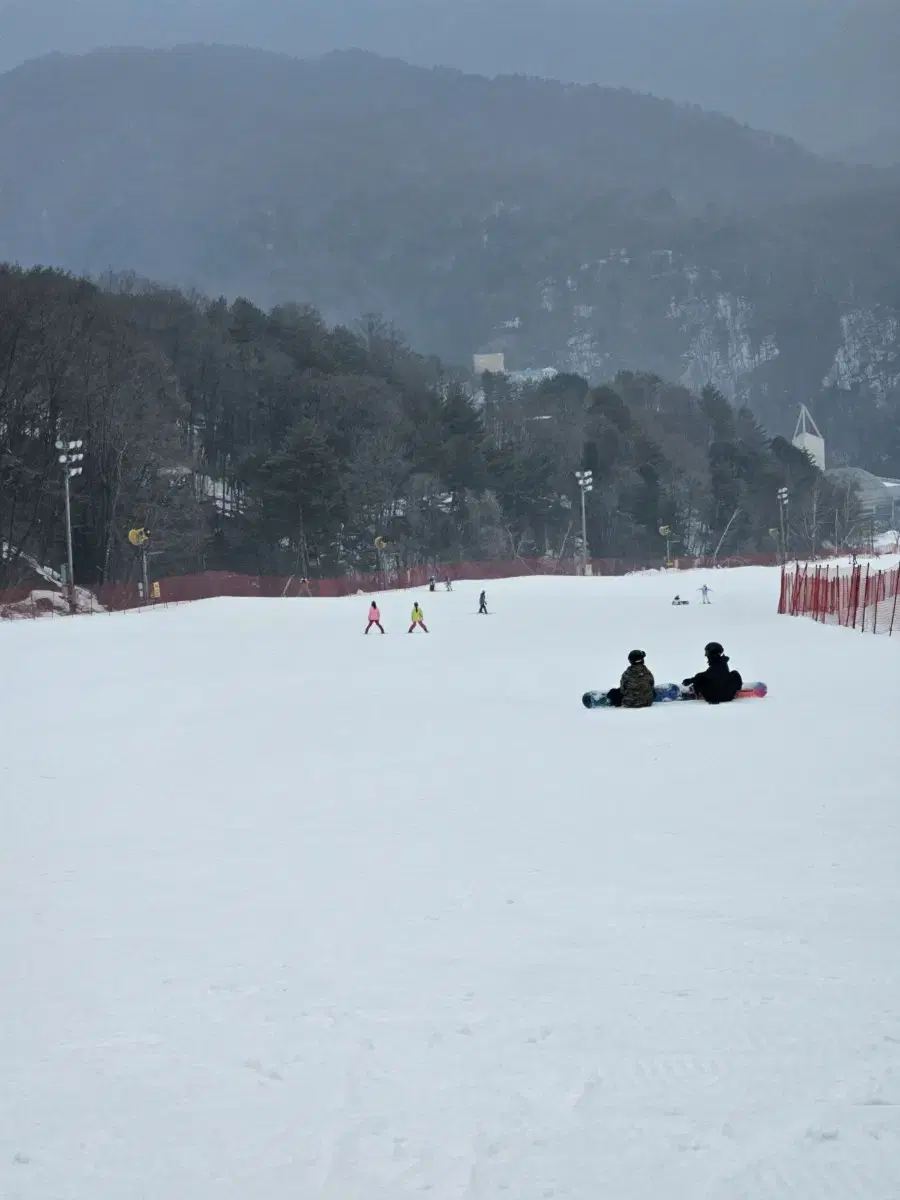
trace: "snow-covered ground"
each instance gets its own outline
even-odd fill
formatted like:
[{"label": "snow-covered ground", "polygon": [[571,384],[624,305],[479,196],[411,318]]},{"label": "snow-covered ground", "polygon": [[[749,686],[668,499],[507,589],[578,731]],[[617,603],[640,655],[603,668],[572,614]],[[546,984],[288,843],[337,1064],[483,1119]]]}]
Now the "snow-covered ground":
[{"label": "snow-covered ground", "polygon": [[[539,578],[487,584],[492,616],[476,617],[478,584],[420,597],[431,633],[407,636],[409,593],[380,598],[389,636],[362,636],[368,600],[216,600],[158,612],[0,626],[4,670],[0,962],[0,1195],[10,1200],[469,1200],[895,1200],[900,1194],[900,758],[897,688],[900,642],[776,616],[777,572],[748,570],[605,580]],[[615,682],[632,647],[644,648],[658,680],[678,680],[702,666],[702,645],[718,638],[746,678],[767,681],[769,697],[717,708],[677,703],[642,712],[584,711],[581,692]],[[712,607],[699,606],[695,590],[706,577],[714,589]],[[692,606],[670,607],[676,587]]]}]

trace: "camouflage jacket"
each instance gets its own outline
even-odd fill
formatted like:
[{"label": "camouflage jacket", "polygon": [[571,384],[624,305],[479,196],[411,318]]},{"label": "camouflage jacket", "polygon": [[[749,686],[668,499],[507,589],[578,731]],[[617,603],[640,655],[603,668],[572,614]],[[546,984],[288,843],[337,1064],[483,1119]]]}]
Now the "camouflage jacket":
[{"label": "camouflage jacket", "polygon": [[623,674],[621,679],[622,701],[622,708],[638,708],[650,706],[654,699],[654,677],[648,668],[642,663],[636,663],[629,666]]}]

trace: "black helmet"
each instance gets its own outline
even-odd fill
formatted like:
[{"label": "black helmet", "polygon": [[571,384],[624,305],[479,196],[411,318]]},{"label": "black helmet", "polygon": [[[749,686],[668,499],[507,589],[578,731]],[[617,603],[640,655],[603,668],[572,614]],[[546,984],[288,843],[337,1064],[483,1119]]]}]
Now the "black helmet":
[{"label": "black helmet", "polygon": [[717,642],[710,642],[705,646],[704,651],[706,658],[712,658],[721,656],[724,654],[724,650],[721,644]]},{"label": "black helmet", "polygon": [[628,661],[632,664],[642,663],[645,659],[646,656],[644,651],[640,650],[632,650],[628,655]]}]

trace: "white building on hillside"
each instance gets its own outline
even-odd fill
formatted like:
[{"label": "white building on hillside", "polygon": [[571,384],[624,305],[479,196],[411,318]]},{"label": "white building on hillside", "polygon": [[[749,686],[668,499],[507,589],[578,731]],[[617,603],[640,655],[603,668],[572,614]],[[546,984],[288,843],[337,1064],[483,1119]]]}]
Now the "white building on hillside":
[{"label": "white building on hillside", "polygon": [[793,445],[807,453],[819,470],[824,472],[826,468],[825,455],[825,442],[806,405],[801,403],[799,416],[793,439]]},{"label": "white building on hillside", "polygon": [[858,494],[861,507],[866,517],[893,529],[897,527],[897,519],[900,515],[900,480],[880,477],[862,468],[847,466],[841,466],[827,469],[825,441],[806,405],[801,405],[799,416],[793,439],[793,445],[808,454],[816,466],[835,484],[845,487],[854,486]]}]

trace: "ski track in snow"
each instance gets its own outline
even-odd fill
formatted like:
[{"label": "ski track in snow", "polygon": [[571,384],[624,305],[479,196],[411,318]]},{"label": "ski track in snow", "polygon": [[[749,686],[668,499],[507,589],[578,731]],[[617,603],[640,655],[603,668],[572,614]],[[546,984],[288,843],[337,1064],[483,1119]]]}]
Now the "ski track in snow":
[{"label": "ski track in snow", "polygon": [[[431,634],[407,636],[409,592],[380,598],[388,636],[361,637],[369,599],[206,602],[155,612],[0,626],[8,686],[0,705],[2,809],[0,1193],[5,1200],[486,1200],[900,1200],[900,1008],[897,683],[900,642],[776,616],[777,572],[746,570],[605,580],[533,579],[486,584],[493,621],[471,621],[481,584],[420,597]],[[702,666],[702,645],[720,639],[745,678],[766,680],[770,696],[720,708],[672,704],[639,713],[583,710],[581,692],[615,684],[631,647],[643,647],[658,681],[678,680]],[[691,596],[705,577],[714,589],[712,607],[671,608],[675,588]]]}]

